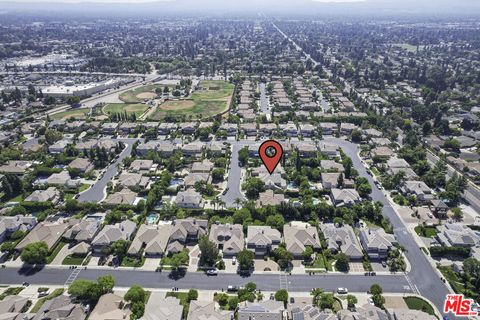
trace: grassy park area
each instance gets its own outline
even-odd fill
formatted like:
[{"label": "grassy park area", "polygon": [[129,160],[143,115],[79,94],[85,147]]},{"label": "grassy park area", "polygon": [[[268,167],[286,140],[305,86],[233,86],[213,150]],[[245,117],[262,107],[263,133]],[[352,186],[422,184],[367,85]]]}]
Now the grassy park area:
[{"label": "grassy park area", "polygon": [[72,109],[62,112],[57,113],[50,116],[50,118],[54,119],[56,120],[73,118],[78,119],[85,119],[90,110],[89,108],[79,108],[77,109]]},{"label": "grassy park area", "polygon": [[152,116],[152,120],[158,120],[170,115],[190,115],[194,117],[201,115],[204,117],[210,117],[223,112],[228,109],[234,89],[234,85],[223,81],[201,81],[198,86],[198,89],[192,93],[188,99],[167,101],[158,107]]},{"label": "grassy park area", "polygon": [[103,111],[106,115],[111,114],[119,113],[123,114],[125,112],[129,115],[134,114],[137,118],[141,116],[148,108],[148,106],[144,104],[131,104],[115,103],[111,103],[104,106]]}]

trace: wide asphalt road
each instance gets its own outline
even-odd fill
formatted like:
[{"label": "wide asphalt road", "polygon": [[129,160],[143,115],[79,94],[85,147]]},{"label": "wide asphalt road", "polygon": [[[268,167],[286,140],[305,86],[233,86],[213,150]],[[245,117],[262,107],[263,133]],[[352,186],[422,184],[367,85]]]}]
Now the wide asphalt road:
[{"label": "wide asphalt road", "polygon": [[[345,154],[351,158],[354,166],[362,177],[366,177],[372,186],[372,200],[381,202],[383,206],[382,214],[389,219],[394,229],[394,233],[399,244],[403,246],[406,250],[405,254],[410,263],[412,268],[407,277],[411,284],[417,289],[419,294],[427,298],[434,303],[439,310],[442,311],[445,298],[450,292],[446,286],[442,281],[417,244],[403,222],[395,211],[382,191],[377,188],[372,177],[368,175],[366,169],[358,155],[358,147],[357,145],[339,138],[326,138],[325,140],[340,146],[344,150]],[[450,315],[450,319],[456,319],[454,316]],[[378,283],[383,286],[383,283]]]},{"label": "wide asphalt road", "polygon": [[125,148],[119,155],[115,162],[111,163],[104,173],[102,177],[98,180],[87,190],[79,195],[78,200],[80,202],[100,202],[105,196],[105,190],[107,185],[117,173],[118,169],[117,165],[121,164],[126,157],[130,156],[132,151],[133,145],[138,139],[115,139],[116,142],[120,141],[126,144]]},{"label": "wide asphalt road", "polygon": [[[329,274],[323,275],[295,275],[287,276],[276,274],[255,274],[247,277],[243,277],[236,274],[222,274],[210,277],[203,273],[197,272],[186,273],[182,276],[176,277],[169,271],[157,272],[149,271],[117,269],[90,269],[84,270],[82,269],[76,279],[88,279],[93,280],[102,275],[110,274],[116,279],[116,286],[127,287],[137,284],[146,288],[163,288],[167,289],[175,286],[181,289],[219,290],[226,289],[229,285],[242,286],[249,282],[255,282],[261,291],[276,291],[281,288],[280,277],[287,278],[288,291],[297,292],[307,292],[316,286],[328,291],[333,291],[340,287],[346,287],[352,292],[367,292],[372,284],[379,283],[385,292],[398,293],[412,292],[404,289],[409,286],[404,274],[371,276],[357,275]],[[57,269],[47,267],[36,272],[24,272],[14,268],[8,268],[0,269],[0,283],[6,285],[17,285],[26,281],[31,284],[42,285],[64,285],[73,270],[62,268]]]}]

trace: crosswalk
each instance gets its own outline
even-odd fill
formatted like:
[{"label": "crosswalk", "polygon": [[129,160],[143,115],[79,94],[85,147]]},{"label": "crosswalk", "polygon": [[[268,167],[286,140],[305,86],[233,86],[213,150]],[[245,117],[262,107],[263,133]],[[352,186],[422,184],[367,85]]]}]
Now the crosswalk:
[{"label": "crosswalk", "polygon": [[66,281],[64,285],[66,287],[70,286],[75,280],[78,276],[81,271],[81,269],[74,269]]},{"label": "crosswalk", "polygon": [[419,295],[420,293],[416,285],[412,283],[412,282],[408,275],[405,275],[405,277],[413,293]]},{"label": "crosswalk", "polygon": [[288,291],[288,281],[287,277],[285,273],[282,273],[279,275],[280,289],[284,289]]}]

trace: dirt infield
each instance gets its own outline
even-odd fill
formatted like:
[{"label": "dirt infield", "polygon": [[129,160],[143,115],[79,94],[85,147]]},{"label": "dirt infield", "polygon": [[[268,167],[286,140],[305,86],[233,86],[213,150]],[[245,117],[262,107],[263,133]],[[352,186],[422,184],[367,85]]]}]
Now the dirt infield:
[{"label": "dirt infield", "polygon": [[141,93],[135,96],[139,99],[154,99],[157,95],[155,93],[151,92],[145,92]]}]

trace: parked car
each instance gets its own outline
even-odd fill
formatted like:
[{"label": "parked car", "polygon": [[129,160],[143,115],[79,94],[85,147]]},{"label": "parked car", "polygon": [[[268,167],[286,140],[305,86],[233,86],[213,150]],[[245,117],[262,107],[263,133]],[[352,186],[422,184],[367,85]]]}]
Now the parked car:
[{"label": "parked car", "polygon": [[227,288],[227,292],[236,292],[238,291],[238,287],[237,286],[233,286],[229,285]]},{"label": "parked car", "polygon": [[368,298],[368,300],[367,300],[370,305],[374,305],[373,299],[372,298]]},{"label": "parked car", "polygon": [[236,265],[237,260],[235,255],[232,259],[232,265]]},{"label": "parked car", "polygon": [[293,303],[291,304],[295,303],[295,301],[294,297],[290,297],[290,303]]},{"label": "parked car", "polygon": [[206,273],[208,276],[214,276],[218,275],[218,271],[215,269],[211,269],[213,270],[207,270]]},{"label": "parked car", "polygon": [[348,289],[346,288],[340,287],[338,288],[337,289],[337,293],[340,294],[348,294]]}]

